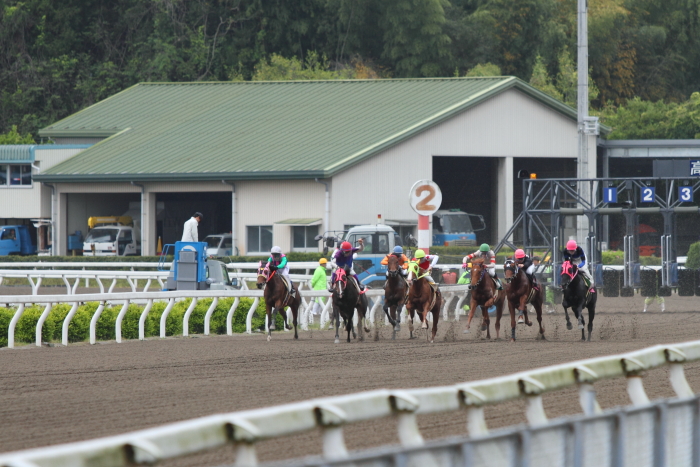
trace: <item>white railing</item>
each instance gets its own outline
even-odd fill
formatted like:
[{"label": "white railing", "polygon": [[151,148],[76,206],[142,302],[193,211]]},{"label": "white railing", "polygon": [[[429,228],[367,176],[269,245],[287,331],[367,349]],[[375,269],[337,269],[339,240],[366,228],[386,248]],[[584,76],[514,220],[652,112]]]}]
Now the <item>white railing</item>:
[{"label": "white railing", "polygon": [[595,398],[593,383],[608,378],[627,377],[627,389],[632,405],[638,407],[648,406],[650,402],[642,384],[642,372],[668,365],[670,369],[670,383],[679,399],[695,396],[685,377],[683,364],[700,360],[700,341],[670,345],[660,345],[634,352],[567,363],[485,380],[462,383],[451,386],[398,390],[384,389],[342,396],[324,398],[260,409],[215,415],[100,439],[10,453],[0,454],[0,466],[16,467],[68,465],[77,467],[99,465],[125,466],[137,463],[148,463],[198,452],[231,443],[236,444],[236,466],[256,466],[257,462],[255,442],[295,434],[318,428],[322,430],[323,458],[332,461],[350,457],[343,436],[343,425],[393,416],[396,421],[399,440],[402,446],[409,448],[425,445],[416,420],[416,415],[465,410],[469,435],[473,437],[483,436],[489,432],[484,415],[484,406],[521,398],[526,398],[526,419],[531,427],[543,427],[549,424],[542,402],[542,394],[578,385],[582,412],[589,416],[601,412]]},{"label": "white railing", "polygon": [[[192,300],[183,318],[183,335],[187,337],[190,317],[199,299],[212,298],[212,303],[204,316],[204,334],[209,335],[211,318],[220,298],[234,298],[226,319],[227,335],[233,335],[232,326],[233,316],[240,302],[240,298],[252,298],[253,302],[246,314],[246,332],[252,333],[252,318],[263,295],[263,290],[211,290],[207,291],[185,291],[59,295],[0,296],[0,303],[18,306],[8,327],[8,348],[15,348],[15,329],[28,304],[45,304],[44,309],[36,325],[35,344],[41,347],[43,326],[54,304],[71,303],[71,309],[62,323],[62,345],[68,345],[68,328],[81,302],[100,302],[91,319],[89,332],[91,344],[95,344],[97,323],[107,303],[123,302],[115,323],[115,333],[117,344],[122,342],[121,324],[130,304],[137,301],[146,303],[141,313],[139,321],[139,339],[145,339],[145,322],[155,300],[168,302],[160,320],[160,337],[165,339],[167,318],[176,301],[188,299]],[[321,319],[321,327],[327,322],[331,304],[328,291],[308,290],[300,289],[302,304],[299,318],[301,329],[308,329],[309,319],[312,303],[306,301],[310,298],[326,298]],[[457,320],[461,305],[468,294],[468,286],[446,286],[441,288],[444,299],[442,311],[444,320],[448,319],[447,314],[452,301],[457,298],[454,319]],[[365,294],[374,299],[369,315],[369,322],[373,324],[377,320],[384,293],[382,289],[370,289]],[[291,320],[291,311],[287,310],[287,317]]]},{"label": "white railing", "polygon": [[[66,294],[71,295],[76,293],[81,280],[85,282],[85,287],[89,287],[89,281],[94,280],[97,284],[101,293],[105,293],[105,286],[102,281],[111,281],[106,293],[112,293],[117,284],[117,280],[126,280],[133,292],[141,291],[146,292],[158,283],[158,290],[163,290],[165,281],[169,275],[169,271],[134,271],[56,270],[0,270],[0,284],[7,278],[17,278],[26,280],[32,288],[32,295],[37,295],[44,279],[61,279],[66,287]],[[236,278],[241,279],[242,290],[248,289],[247,281],[256,281],[257,273],[247,273],[234,271],[229,273],[230,278]],[[311,279],[312,275],[302,274],[290,274],[291,279],[297,283],[302,283]],[[146,281],[142,290],[139,285],[139,281]]]}]

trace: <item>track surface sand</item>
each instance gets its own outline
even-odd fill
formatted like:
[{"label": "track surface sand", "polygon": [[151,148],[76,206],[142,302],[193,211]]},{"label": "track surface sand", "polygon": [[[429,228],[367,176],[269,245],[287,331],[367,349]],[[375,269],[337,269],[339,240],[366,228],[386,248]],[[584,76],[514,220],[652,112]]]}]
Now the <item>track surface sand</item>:
[{"label": "track surface sand", "polygon": [[[665,314],[654,309],[642,314],[643,298],[609,299],[601,297],[594,325],[593,343],[581,343],[578,328],[567,332],[562,310],[544,316],[548,342],[535,341],[537,327],[518,326],[516,343],[483,340],[478,328],[481,319],[476,317],[470,334],[463,334],[465,316],[460,323],[440,322],[435,344],[427,344],[423,332],[418,339],[408,341],[406,325],[395,342],[388,327],[380,328],[379,339],[333,345],[333,331],[302,331],[297,342],[291,333],[277,332],[269,344],[262,334],[189,338],[154,339],[141,342],[86,344],[36,348],[0,349],[0,452],[95,438],[211,414],[256,408],[313,398],[381,388],[406,388],[442,385],[487,378],[563,362],[630,351],[657,344],[696,340],[700,326],[700,308],[697,298],[667,298]],[[259,443],[258,451],[261,462],[321,453],[320,431]],[[346,427],[347,447],[357,449],[397,442],[395,422],[389,419]],[[419,417],[419,424],[426,439],[466,433],[466,414],[462,412]],[[487,421],[491,429],[525,422],[523,400],[486,408]],[[545,395],[544,404],[549,418],[581,412],[575,388]],[[629,404],[624,379],[596,383],[597,398],[603,408]],[[231,464],[234,459],[233,449],[229,447],[164,463],[169,466]],[[673,396],[666,369],[654,370],[645,376],[645,387],[651,399]],[[686,365],[687,379],[696,391],[700,390],[700,364]],[[507,318],[501,332],[508,331]]]}]

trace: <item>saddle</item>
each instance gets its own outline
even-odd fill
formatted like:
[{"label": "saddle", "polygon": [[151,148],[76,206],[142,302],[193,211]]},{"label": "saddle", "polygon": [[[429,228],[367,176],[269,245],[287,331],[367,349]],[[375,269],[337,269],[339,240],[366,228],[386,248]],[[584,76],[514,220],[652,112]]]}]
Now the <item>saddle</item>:
[{"label": "saddle", "polygon": [[279,276],[286,287],[287,293],[283,302],[284,306],[288,306],[291,296],[291,295],[290,291],[294,291],[296,290],[293,284],[291,284],[291,288],[285,276],[281,274],[279,274]]}]

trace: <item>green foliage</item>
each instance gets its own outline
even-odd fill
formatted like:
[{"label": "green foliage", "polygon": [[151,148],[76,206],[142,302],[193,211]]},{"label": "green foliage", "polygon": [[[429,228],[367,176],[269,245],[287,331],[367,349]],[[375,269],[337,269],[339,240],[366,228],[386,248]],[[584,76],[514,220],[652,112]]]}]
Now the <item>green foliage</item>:
[{"label": "green foliage", "polygon": [[624,251],[610,250],[608,251],[604,251],[601,253],[602,265],[624,265]]},{"label": "green foliage", "polygon": [[691,269],[700,269],[700,242],[696,242],[691,244],[688,251],[687,256],[685,267]]},{"label": "green foliage", "polygon": [[269,60],[263,60],[258,63],[255,68],[255,72],[252,78],[253,81],[276,81],[299,80],[321,80],[350,79],[355,78],[354,70],[348,69],[337,71],[331,71],[328,60],[325,56],[321,57],[315,51],[311,51],[307,56],[303,64],[298,58],[294,57],[288,59],[276,54],[272,54]]},{"label": "green foliage", "polygon": [[530,79],[530,84],[534,87],[558,100],[563,101],[563,97],[561,93],[553,83],[548,73],[542,57],[539,54],[536,58],[531,78]]},{"label": "green foliage", "polygon": [[22,135],[18,133],[16,125],[12,125],[9,131],[4,134],[0,134],[0,144],[11,145],[33,144],[35,143],[34,139],[31,134]]},{"label": "green foliage", "polygon": [[499,66],[489,62],[484,64],[478,64],[468,71],[466,74],[467,77],[487,77],[500,76],[502,75],[501,70]]}]

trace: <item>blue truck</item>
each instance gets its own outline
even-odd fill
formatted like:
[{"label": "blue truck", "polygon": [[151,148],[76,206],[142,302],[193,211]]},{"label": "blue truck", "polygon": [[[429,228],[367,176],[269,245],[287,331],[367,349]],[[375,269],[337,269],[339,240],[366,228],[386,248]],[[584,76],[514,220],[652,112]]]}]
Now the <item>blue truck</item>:
[{"label": "blue truck", "polygon": [[32,239],[28,227],[24,225],[5,225],[0,227],[0,256],[15,255],[31,255],[35,254],[37,250],[36,243]]},{"label": "blue truck", "polygon": [[485,223],[482,215],[465,213],[459,209],[451,209],[447,210],[438,210],[433,214],[432,237],[432,246],[460,246],[469,247],[477,245],[476,232],[485,229]]}]

